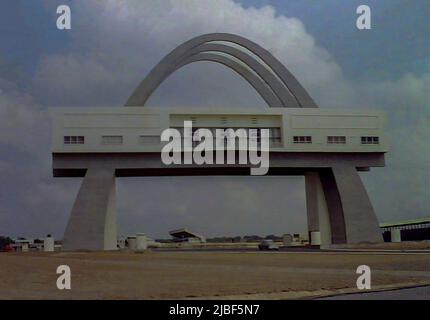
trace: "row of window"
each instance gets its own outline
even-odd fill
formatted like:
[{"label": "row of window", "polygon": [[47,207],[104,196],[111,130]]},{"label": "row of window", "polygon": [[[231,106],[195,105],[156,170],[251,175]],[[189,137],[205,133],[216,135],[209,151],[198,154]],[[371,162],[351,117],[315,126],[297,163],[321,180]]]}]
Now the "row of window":
[{"label": "row of window", "polygon": [[[108,136],[102,136],[101,139],[101,143],[104,145],[122,145],[123,143],[123,136],[117,135],[110,135]],[[64,136],[63,138],[64,144],[84,144],[85,142],[85,137],[83,136]],[[140,142],[144,144],[150,144],[159,143],[160,141],[160,137],[158,136],[140,136]]]},{"label": "row of window", "polygon": [[64,144],[84,144],[85,142],[85,137],[83,136],[64,136]]},{"label": "row of window", "polygon": [[[219,119],[221,125],[227,126],[230,120],[229,118],[225,116],[221,116]],[[257,117],[252,117],[249,119],[252,125],[258,125],[259,118]],[[192,116],[187,120],[190,121],[191,121],[194,127],[196,125],[198,120],[197,117]]]},{"label": "row of window", "polygon": [[[102,137],[101,143],[104,145],[123,145],[123,136],[117,135],[107,135]],[[279,128],[271,128],[269,141],[271,146],[277,146],[281,145],[281,136]],[[160,136],[140,136],[138,141],[142,144],[151,145],[156,145],[160,144]],[[64,136],[64,144],[85,144],[85,136]],[[293,144],[312,144],[312,136],[293,136]],[[327,144],[346,144],[346,136],[327,136]],[[363,136],[361,139],[361,144],[379,144],[379,137],[375,136]],[[256,138],[259,143],[261,139],[261,132],[258,128],[255,134],[250,134],[250,137]],[[200,143],[197,141],[193,141],[193,146]],[[215,128],[211,130],[215,135]],[[198,129],[193,129],[193,134],[196,130]]]},{"label": "row of window", "polygon": [[327,139],[327,143],[330,144],[346,144],[346,137],[344,136],[328,136]]},{"label": "row of window", "polygon": [[[245,130],[248,136],[253,137],[261,137],[261,131],[263,128],[240,128]],[[275,138],[280,138],[281,136],[281,129],[278,127],[274,127],[272,128],[265,128],[269,130],[269,136]],[[204,128],[206,129],[210,131],[215,138],[217,131],[215,130],[224,130],[227,128]],[[181,134],[183,137],[184,133],[184,128],[182,127],[175,127],[174,129],[178,130]],[[192,133],[193,135],[201,128],[194,127],[192,129]],[[238,128],[232,128],[233,130],[237,130]]]},{"label": "row of window", "polygon": [[122,145],[123,143],[123,136],[118,136],[111,135],[107,136],[102,136],[102,144],[105,145]]},{"label": "row of window", "polygon": [[[101,145],[123,145],[123,136],[117,135],[109,135],[107,136],[101,136]],[[152,146],[160,144],[160,136],[139,136],[139,143],[146,145],[152,145]],[[85,141],[84,136],[64,136],[64,144],[84,144]],[[270,135],[269,142],[270,146],[280,146],[281,142],[280,131],[279,132],[271,130]],[[261,140],[261,132],[259,128],[255,133],[248,135],[252,138],[256,138],[259,143]],[[194,147],[199,144],[199,141],[193,141],[192,143]],[[197,130],[193,130],[193,133]],[[215,130],[213,134],[215,135]]]},{"label": "row of window", "polygon": [[308,144],[312,143],[312,137],[310,136],[294,136],[293,139],[293,143],[298,144],[296,143],[304,144]]},{"label": "row of window", "polygon": [[[269,146],[273,147],[282,146],[281,134],[281,130],[278,126],[273,128],[267,128],[269,131]],[[251,138],[256,139],[258,143],[261,142],[261,132],[262,128],[240,128],[246,130],[247,137]],[[216,137],[217,130],[224,130],[227,128],[207,128],[205,129],[210,130],[214,138]],[[174,128],[179,131],[182,137],[184,135],[184,131],[183,127]],[[233,139],[234,135],[230,135],[231,133],[230,131],[226,131],[225,137],[229,138],[229,137]],[[192,130],[192,136],[197,136],[196,132],[199,128],[194,127]],[[192,141],[193,146],[198,145],[201,141]],[[227,141],[223,138],[225,146],[226,146]],[[234,127],[233,130],[237,130]]]},{"label": "row of window", "polygon": [[371,136],[373,137],[361,137],[361,144],[379,144],[379,137],[375,136]]},{"label": "row of window", "polygon": [[[346,136],[327,136],[327,144],[346,144]],[[312,143],[312,136],[294,136],[293,139],[293,143],[298,144],[308,144]],[[361,137],[361,144],[379,144],[379,137],[375,136],[365,136]]]}]

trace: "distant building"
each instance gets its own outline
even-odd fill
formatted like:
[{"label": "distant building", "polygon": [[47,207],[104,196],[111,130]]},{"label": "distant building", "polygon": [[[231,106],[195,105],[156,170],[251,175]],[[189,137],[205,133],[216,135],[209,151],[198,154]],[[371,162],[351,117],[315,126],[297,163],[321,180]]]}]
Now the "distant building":
[{"label": "distant building", "polygon": [[283,237],[283,245],[287,247],[291,246],[293,241],[293,236],[290,234],[284,234]]},{"label": "distant building", "polygon": [[263,237],[256,235],[245,235],[243,238],[244,242],[260,242],[263,238]]},{"label": "distant building", "polygon": [[296,233],[294,234],[284,234],[280,240],[278,241],[282,241],[284,246],[288,247],[291,246],[302,246],[310,244],[306,234],[302,234]]},{"label": "distant building", "polygon": [[273,235],[268,235],[263,239],[272,240],[276,242],[281,242],[283,241],[283,237],[278,236],[271,234]]},{"label": "distant building", "polygon": [[383,234],[384,242],[416,241],[430,240],[430,217],[426,218],[416,219],[414,220],[402,221],[395,223],[384,223],[380,224]]},{"label": "distant building", "polygon": [[14,239],[12,244],[11,245],[11,246],[14,251],[27,252],[31,249],[30,248],[34,245],[34,239],[33,239],[17,238],[19,239]]},{"label": "distant building", "polygon": [[153,239],[148,236],[146,236],[146,241],[148,249],[149,248],[158,248],[162,246],[161,243],[156,240]]},{"label": "distant building", "polygon": [[169,234],[173,237],[173,241],[176,242],[184,242],[201,243],[206,242],[206,238],[201,235],[195,233],[185,228],[180,228],[182,229],[178,229],[170,231]]},{"label": "distant building", "polygon": [[[11,244],[8,246],[14,251],[20,252],[37,251],[44,251],[45,243],[44,239],[37,239],[39,238],[34,239],[30,238],[16,238],[18,239],[13,239]],[[47,251],[60,251],[62,246],[62,241],[55,240],[54,242],[53,238],[50,243],[50,249]],[[50,235],[47,236],[51,237]]]}]

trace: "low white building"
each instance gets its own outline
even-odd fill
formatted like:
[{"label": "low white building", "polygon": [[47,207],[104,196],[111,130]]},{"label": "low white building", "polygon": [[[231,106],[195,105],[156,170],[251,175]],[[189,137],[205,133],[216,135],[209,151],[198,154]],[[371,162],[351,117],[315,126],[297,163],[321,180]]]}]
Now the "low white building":
[{"label": "low white building", "polygon": [[173,241],[176,242],[200,243],[205,243],[207,239],[203,236],[193,232],[185,228],[180,228],[182,229],[178,229],[170,231],[169,234],[173,237]]}]

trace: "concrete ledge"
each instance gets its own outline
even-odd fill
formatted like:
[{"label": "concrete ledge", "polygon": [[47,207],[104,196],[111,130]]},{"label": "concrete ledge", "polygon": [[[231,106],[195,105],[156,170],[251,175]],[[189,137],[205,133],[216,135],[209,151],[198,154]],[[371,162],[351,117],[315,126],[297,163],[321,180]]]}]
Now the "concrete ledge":
[{"label": "concrete ledge", "polygon": [[[162,163],[160,153],[54,153],[52,157],[53,165],[52,164],[54,177],[83,177],[88,167],[95,166],[100,167],[102,166],[116,169],[116,177],[127,176],[151,176],[174,175],[249,175],[249,165],[204,165],[200,166],[196,165],[173,165],[167,166]],[[304,175],[305,172],[313,169],[330,168],[334,166],[342,164],[351,166],[356,168],[371,167],[383,167],[385,163],[384,153],[350,153],[278,152],[276,153],[270,153],[270,167],[268,175]]]}]

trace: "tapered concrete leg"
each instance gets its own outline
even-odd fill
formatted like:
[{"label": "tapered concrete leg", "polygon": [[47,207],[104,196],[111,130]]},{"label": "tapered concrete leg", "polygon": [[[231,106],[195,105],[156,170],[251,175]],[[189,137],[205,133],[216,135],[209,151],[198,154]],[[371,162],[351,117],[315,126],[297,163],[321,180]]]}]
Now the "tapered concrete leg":
[{"label": "tapered concrete leg", "polygon": [[117,231],[116,226],[117,222],[116,209],[116,195],[115,172],[113,168],[88,168],[73,207],[63,240],[63,250],[117,250]]},{"label": "tapered concrete leg", "polygon": [[382,233],[376,216],[366,190],[357,171],[354,167],[344,165],[340,165],[332,168],[333,175],[335,180],[343,212],[343,216],[345,225],[346,243],[377,242],[383,242]]},{"label": "tapered concrete leg", "polygon": [[368,195],[355,167],[343,165],[338,165],[330,169],[321,170],[316,173],[308,173],[305,175],[306,187],[306,199],[308,219],[308,228],[310,232],[318,230],[321,232],[321,246],[324,247],[333,244],[354,244],[368,242],[383,242],[382,233]]},{"label": "tapered concrete leg", "polygon": [[319,175],[323,190],[329,215],[330,228],[331,232],[331,244],[343,244],[347,243],[345,227],[342,205],[336,182],[333,173],[331,169],[327,169],[319,172]]},{"label": "tapered concrete leg", "polygon": [[[307,214],[309,238],[311,242],[313,233],[319,233],[321,241],[320,242],[321,247],[325,247],[331,244],[331,232],[329,215],[326,201],[321,181],[318,172],[309,172],[305,174],[306,200]],[[311,243],[312,244],[318,244],[316,243]]]},{"label": "tapered concrete leg", "polygon": [[329,170],[324,170],[319,173],[329,213],[332,238],[332,244],[353,244],[365,242],[382,242],[382,234],[374,211],[368,195],[355,167],[339,165]]}]

